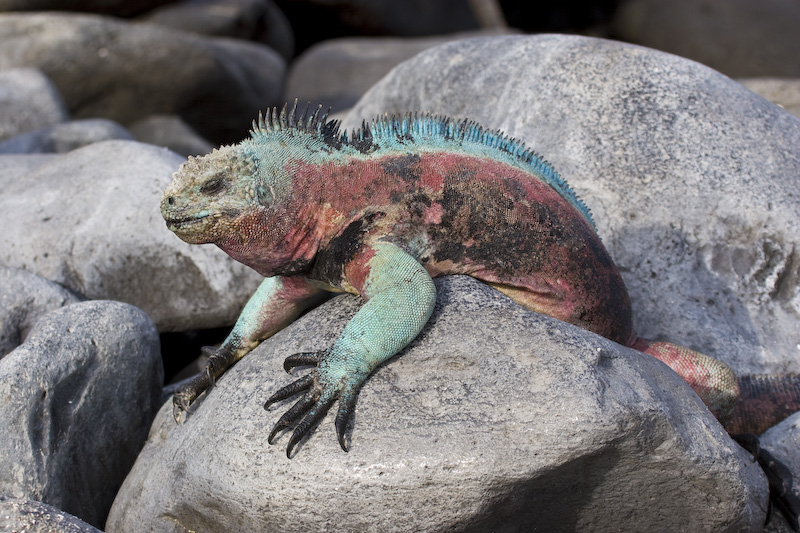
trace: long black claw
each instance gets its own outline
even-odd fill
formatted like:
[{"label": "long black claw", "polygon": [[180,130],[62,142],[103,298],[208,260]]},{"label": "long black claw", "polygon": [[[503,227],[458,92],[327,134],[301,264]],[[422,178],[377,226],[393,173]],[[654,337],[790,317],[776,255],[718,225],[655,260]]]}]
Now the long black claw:
[{"label": "long black claw", "polygon": [[305,366],[310,365],[317,366],[320,358],[317,352],[304,352],[300,353],[296,353],[287,357],[284,362],[284,368],[287,373],[293,368],[300,366]]},{"label": "long black claw", "polygon": [[183,413],[189,410],[195,399],[208,388],[208,384],[207,377],[204,373],[200,373],[184,384],[177,389],[173,396],[173,416],[177,424],[181,423]]},{"label": "long black claw", "polygon": [[347,428],[353,408],[355,404],[356,397],[354,395],[347,398],[340,398],[340,403],[335,422],[335,427],[339,444],[343,451],[348,452],[348,450],[345,437]]},{"label": "long black claw", "polygon": [[282,430],[288,427],[299,417],[309,410],[314,405],[315,400],[312,394],[307,393],[297,402],[277,421],[268,438],[268,443],[272,444],[275,436]]},{"label": "long black claw", "polygon": [[[173,402],[174,414],[176,414],[175,408],[177,411],[178,416],[189,409],[190,403],[185,394],[182,394],[181,391],[176,391],[173,396]],[[180,422],[178,418],[176,418],[176,422]]]},{"label": "long black claw", "polygon": [[174,399],[173,402],[173,417],[176,423],[181,424],[182,423],[183,413],[185,412],[186,408],[181,404]]},{"label": "long black claw", "polygon": [[308,374],[297,380],[282,388],[272,395],[264,404],[264,409],[268,409],[270,405],[288,398],[312,386],[314,381],[314,374]]},{"label": "long black claw", "polygon": [[324,404],[318,405],[311,409],[311,410],[303,420],[297,425],[287,446],[286,457],[291,459],[291,453],[296,445],[327,413],[332,403],[333,402],[327,402]]}]

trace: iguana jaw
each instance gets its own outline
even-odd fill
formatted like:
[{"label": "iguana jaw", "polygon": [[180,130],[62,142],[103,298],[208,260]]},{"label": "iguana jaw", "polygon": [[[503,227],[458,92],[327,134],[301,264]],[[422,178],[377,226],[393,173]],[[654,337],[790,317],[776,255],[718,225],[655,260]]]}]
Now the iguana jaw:
[{"label": "iguana jaw", "polygon": [[193,210],[179,205],[172,195],[165,195],[161,203],[161,213],[166,223],[167,228],[174,233],[182,240],[191,244],[201,244],[215,242],[214,236],[219,233],[217,226],[224,214],[209,209]]},{"label": "iguana jaw", "polygon": [[187,243],[194,244],[205,243],[210,241],[203,238],[209,233],[210,226],[212,226],[215,218],[211,213],[206,211],[189,216],[172,218],[170,213],[163,213],[166,222],[167,228]]}]

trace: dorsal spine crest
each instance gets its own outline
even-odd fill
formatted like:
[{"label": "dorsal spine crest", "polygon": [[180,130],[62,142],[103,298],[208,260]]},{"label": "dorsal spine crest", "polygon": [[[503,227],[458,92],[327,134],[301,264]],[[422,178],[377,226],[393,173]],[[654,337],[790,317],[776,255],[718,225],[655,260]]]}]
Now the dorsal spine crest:
[{"label": "dorsal spine crest", "polygon": [[385,115],[377,117],[370,122],[362,121],[362,125],[348,136],[348,132],[340,132],[340,120],[327,121],[330,109],[321,115],[322,105],[318,106],[312,114],[308,113],[309,106],[297,117],[297,99],[290,110],[284,105],[279,112],[276,106],[263,115],[259,112],[258,120],[252,123],[251,137],[256,141],[262,136],[282,132],[298,132],[321,135],[326,141],[342,147],[349,146],[363,152],[382,147],[389,143],[414,143],[424,146],[426,142],[447,141],[463,146],[466,142],[503,153],[532,170],[578,210],[594,228],[594,224],[590,211],[567,183],[549,163],[519,140],[507,136],[500,130],[487,130],[474,121],[467,119],[456,121],[448,117],[427,113],[410,112],[400,115]]}]

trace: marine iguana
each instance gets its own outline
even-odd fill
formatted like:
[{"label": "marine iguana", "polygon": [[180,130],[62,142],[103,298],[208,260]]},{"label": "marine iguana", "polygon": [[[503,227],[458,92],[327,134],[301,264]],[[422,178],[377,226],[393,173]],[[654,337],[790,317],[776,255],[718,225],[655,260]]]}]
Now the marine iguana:
[{"label": "marine iguana", "polygon": [[[270,444],[281,430],[296,425],[287,447],[287,455],[338,399],[335,425],[340,446],[346,451],[345,432],[359,389],[373,370],[413,341],[430,317],[436,298],[432,277],[463,273],[487,283],[526,308],[566,321],[660,359],[685,379],[719,420],[738,433],[760,432],[800,407],[800,379],[795,375],[787,382],[764,376],[740,381],[724,363],[688,348],[639,338],[633,328],[631,305],[623,280],[596,232],[590,212],[552,166],[521,143],[470,121],[425,114],[380,117],[348,135],[319,108],[297,115],[296,103],[290,111],[273,109],[253,123],[251,138],[184,162],[163,194],[161,211],[169,229],[189,244],[212,243],[266,277],[219,348],[211,349],[206,371],[178,389],[173,399],[176,420],[223,372],[265,339],[287,325],[328,291],[359,294],[366,302],[331,346],[320,352],[293,354],[284,361],[285,370],[304,365],[315,366],[308,374],[271,395],[264,408],[298,394],[303,395],[277,422],[269,437]],[[781,401],[750,414],[737,410],[741,390],[763,401],[776,386],[786,389]]]}]

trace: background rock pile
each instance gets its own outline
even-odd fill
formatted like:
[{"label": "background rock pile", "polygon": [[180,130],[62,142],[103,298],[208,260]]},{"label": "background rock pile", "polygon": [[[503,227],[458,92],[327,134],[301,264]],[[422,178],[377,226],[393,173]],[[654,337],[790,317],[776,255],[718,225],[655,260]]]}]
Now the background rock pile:
[{"label": "background rock pile", "polygon": [[[311,0],[0,0],[0,428],[0,528],[35,531],[428,530],[760,530],[766,514],[766,484],[760,471],[675,375],[656,361],[573,327],[526,311],[479,283],[463,278],[436,280],[440,299],[433,319],[418,340],[369,380],[359,398],[349,455],[340,451],[327,418],[292,460],[265,440],[277,416],[260,408],[267,395],[290,379],[280,369],[285,354],[326,347],[360,305],[354,297],[335,298],[271,339],[230,370],[183,426],[175,425],[168,402],[171,383],[202,367],[198,346],[220,340],[261,279],[211,246],[187,246],[166,230],[158,209],[161,193],[184,158],[243,138],[258,111],[296,99],[330,107],[348,129],[385,112],[425,111],[473,120],[516,137],[544,155],[574,187],[590,209],[631,293],[639,334],[685,344],[726,361],[738,373],[800,372],[800,31],[800,5],[793,1],[622,0],[534,3],[512,0],[315,1]],[[764,442],[800,476],[800,421],[794,416],[764,435]],[[786,527],[778,516],[769,528]]]}]

